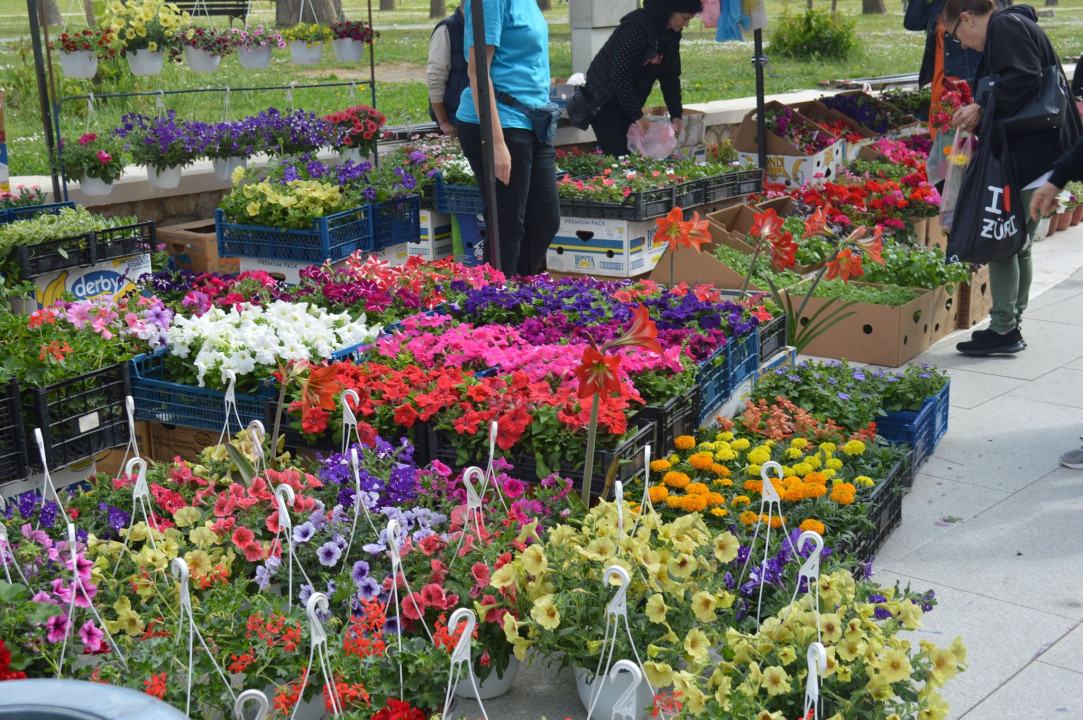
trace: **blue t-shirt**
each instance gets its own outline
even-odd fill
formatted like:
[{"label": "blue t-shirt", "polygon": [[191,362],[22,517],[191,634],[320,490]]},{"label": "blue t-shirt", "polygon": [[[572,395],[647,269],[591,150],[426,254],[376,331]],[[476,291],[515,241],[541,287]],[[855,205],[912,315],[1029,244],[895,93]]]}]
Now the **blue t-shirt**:
[{"label": "blue t-shirt", "polygon": [[[489,71],[494,92],[504,91],[529,107],[543,106],[549,102],[550,75],[548,49],[548,25],[535,0],[483,0],[486,44],[496,47]],[[498,102],[497,106],[501,126],[532,130],[532,124],[524,113]],[[471,87],[467,87],[463,92],[457,115],[459,122],[479,123],[473,100]],[[465,30],[464,39],[464,51],[469,59],[469,50],[473,45],[473,23],[469,0],[464,3]]]}]

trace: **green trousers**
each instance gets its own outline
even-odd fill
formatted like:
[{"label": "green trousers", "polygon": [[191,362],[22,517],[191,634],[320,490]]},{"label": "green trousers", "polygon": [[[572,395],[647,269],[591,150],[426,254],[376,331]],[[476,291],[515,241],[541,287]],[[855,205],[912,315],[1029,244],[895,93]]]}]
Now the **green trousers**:
[{"label": "green trousers", "polygon": [[[990,316],[990,329],[1001,334],[1007,333],[1014,329],[1021,327],[1022,316],[1027,306],[1033,274],[1031,255],[1032,246],[1039,223],[1030,219],[1028,210],[1027,228],[1028,242],[1025,248],[1010,258],[989,262],[990,290],[992,305]],[[1021,196],[1023,208],[1028,209],[1035,189],[1022,191]]]}]

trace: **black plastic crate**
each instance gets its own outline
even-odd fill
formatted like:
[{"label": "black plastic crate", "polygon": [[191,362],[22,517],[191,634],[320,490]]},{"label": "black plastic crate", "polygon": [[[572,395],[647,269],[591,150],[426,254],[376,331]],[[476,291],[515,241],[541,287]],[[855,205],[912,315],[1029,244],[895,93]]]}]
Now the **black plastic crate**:
[{"label": "black plastic crate", "polygon": [[94,262],[126,257],[146,252],[153,252],[157,244],[156,226],[153,221],[145,221],[140,223],[101,230],[93,233],[93,252]]},{"label": "black plastic crate", "polygon": [[872,492],[865,504],[867,517],[872,526],[858,534],[851,544],[842,543],[842,550],[855,556],[861,562],[869,562],[891,533],[902,521],[902,498],[909,481],[912,482],[914,465],[911,453],[899,461],[886,478],[873,488]]},{"label": "black plastic crate", "polygon": [[46,457],[51,467],[60,467],[84,459],[104,450],[124,446],[129,440],[124,398],[129,394],[128,362],[124,362],[71,379],[41,388],[22,390],[22,403],[27,433],[27,447],[36,451],[28,453],[29,466],[33,469],[41,467],[32,433],[34,428],[40,428],[45,446]]},{"label": "black plastic crate", "polygon": [[759,356],[761,363],[767,360],[787,345],[787,319],[783,313],[768,322],[759,326]]},{"label": "black plastic crate", "polygon": [[[299,431],[292,428],[291,423],[296,419],[287,413],[285,406],[280,416],[279,435],[284,438],[284,448],[289,449],[305,449],[326,452],[337,452],[341,447],[341,443],[334,440],[332,433],[328,433],[311,442]],[[278,407],[277,399],[265,401],[265,414],[263,422],[266,433],[270,436],[273,431],[275,420],[275,414]]]},{"label": "black plastic crate", "polygon": [[28,473],[25,438],[22,409],[17,381],[13,379],[5,386],[0,387],[0,484],[26,477]]},{"label": "black plastic crate", "polygon": [[680,183],[673,187],[674,193],[673,206],[681,208],[686,211],[706,204],[706,194],[705,181],[701,178]]},{"label": "black plastic crate", "polygon": [[45,241],[29,246],[20,246],[15,248],[22,279],[29,279],[68,268],[87,267],[95,263],[93,233],[88,232],[82,235]]},{"label": "black plastic crate", "polygon": [[699,425],[699,405],[701,397],[700,388],[695,385],[686,392],[659,405],[647,405],[639,412],[638,417],[652,421],[655,425],[656,430],[652,453],[653,457],[663,457],[673,450],[676,437],[683,435],[694,435]]},{"label": "black plastic crate", "polygon": [[760,169],[725,173],[708,177],[703,180],[704,190],[704,204],[709,204],[728,199],[762,191],[764,170]]},{"label": "black plastic crate", "polygon": [[561,198],[561,216],[641,221],[665,216],[675,205],[674,198],[674,187],[670,186],[631,193],[622,203],[609,203]]},{"label": "black plastic crate", "polygon": [[7,223],[30,219],[43,214],[59,214],[59,211],[64,208],[76,208],[76,203],[72,201],[23,206],[7,209],[0,212],[0,223]]}]

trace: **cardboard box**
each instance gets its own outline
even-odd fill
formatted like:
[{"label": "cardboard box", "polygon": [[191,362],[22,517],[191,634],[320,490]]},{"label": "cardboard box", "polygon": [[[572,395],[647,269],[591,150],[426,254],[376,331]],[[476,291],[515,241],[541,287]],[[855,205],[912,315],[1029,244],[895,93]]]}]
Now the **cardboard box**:
[{"label": "cardboard box", "polygon": [[[884,132],[880,134],[875,128],[865,128],[876,137],[888,139],[896,139],[920,133],[924,130],[918,119],[904,113],[894,106],[880,99],[861,90],[854,90],[838,93],[835,97],[866,94],[868,102],[885,112],[901,115],[903,120],[897,125],[890,127]],[[829,105],[830,100],[826,98],[825,104]]]},{"label": "cardboard box", "polygon": [[[825,179],[833,178],[843,160],[843,143],[836,142],[814,155],[808,155],[777,135],[768,131],[765,140],[767,159],[766,177],[768,181],[782,184],[788,187],[798,186],[805,182],[821,177]],[[747,114],[733,139],[733,146],[740,160],[758,165],[758,152],[756,110]],[[783,108],[782,103],[770,102],[766,107]]]},{"label": "cardboard box", "polygon": [[[840,321],[814,340],[801,351],[805,354],[822,357],[848,360],[890,367],[897,367],[909,361],[928,347],[933,306],[933,293],[924,289],[913,289],[920,294],[909,303],[901,307],[856,303],[846,311],[854,314]],[[804,324],[830,301],[826,299],[811,297],[798,321]],[[796,309],[804,299],[792,291],[792,300]],[[842,303],[835,302],[833,307],[842,307]]]},{"label": "cardboard box", "polygon": [[[94,475],[97,471],[93,458],[87,458],[59,468],[50,468],[50,479],[54,487],[58,491],[81,482]],[[44,474],[40,472],[33,474],[28,478],[0,484],[0,497],[10,499],[27,492],[41,491],[44,481]]]},{"label": "cardboard box", "polygon": [[944,285],[932,291],[932,318],[930,324],[930,336],[929,341],[930,345],[937,342],[955,331],[957,327],[958,303],[960,288],[956,286],[950,294]]},{"label": "cardboard box", "polygon": [[814,100],[806,102],[791,104],[790,107],[823,127],[841,121],[853,131],[858,133],[862,136],[861,140],[855,142],[842,137],[843,146],[843,162],[848,163],[857,158],[861,149],[878,139],[878,135],[847,116],[828,107],[818,100]]},{"label": "cardboard box", "polygon": [[153,459],[159,462],[168,462],[179,456],[182,460],[195,461],[204,448],[217,444],[219,436],[219,431],[192,428],[149,421],[148,426]]},{"label": "cardboard box", "polygon": [[[300,280],[299,273],[301,269],[312,266],[312,262],[300,261],[280,260],[267,258],[243,257],[239,259],[239,272],[249,272],[264,271],[276,279],[291,284],[298,284]],[[346,259],[331,264],[332,269],[345,265]]]},{"label": "cardboard box", "polygon": [[947,240],[947,233],[943,228],[939,220],[939,216],[927,217],[927,225],[925,246],[930,247],[938,247],[942,250],[946,250]]},{"label": "cardboard box", "polygon": [[915,244],[919,246],[923,246],[926,244],[926,240],[928,233],[928,218],[910,218],[910,224],[912,225],[915,238]]},{"label": "cardboard box", "polygon": [[129,257],[104,261],[91,266],[80,268],[70,268],[43,275],[34,279],[36,300],[39,308],[53,304],[63,292],[71,292],[76,298],[83,299],[106,296],[118,298],[133,292],[139,292],[135,282],[141,275],[152,272],[150,255],[146,253]]},{"label": "cardboard box", "polygon": [[[703,143],[705,128],[705,112],[688,108],[682,108],[682,128],[676,139],[678,148],[693,148]],[[652,106],[643,108],[644,115],[661,116],[668,114],[668,108],[664,106]]]},{"label": "cardboard box", "polygon": [[989,271],[987,266],[983,266],[972,273],[970,282],[961,284],[959,291],[957,322],[957,327],[968,329],[976,325],[989,315],[992,303],[989,285]]},{"label": "cardboard box", "polygon": [[[127,447],[122,447],[108,450],[95,459],[97,471],[116,476],[122,472],[122,465],[125,461],[125,455],[129,460],[132,456]],[[152,449],[150,444],[149,425],[147,421],[136,421],[135,426],[136,442],[140,456],[153,459]]]},{"label": "cardboard box", "polygon": [[621,220],[563,217],[557,235],[547,250],[546,259],[548,268],[560,272],[627,278],[649,272],[664,253],[665,243],[654,243],[658,225],[653,221],[638,222]]},{"label": "cardboard box", "polygon": [[409,255],[417,255],[428,261],[439,260],[451,256],[453,252],[452,245],[452,231],[450,214],[428,209],[420,209],[420,235],[418,241],[409,241]]},{"label": "cardboard box", "polygon": [[[708,219],[711,223],[712,232],[727,232],[730,240],[727,244],[748,254],[755,254],[755,247],[747,241],[749,232],[755,222],[755,215],[774,208],[779,217],[786,218],[796,210],[797,202],[791,197],[780,197],[765,202],[753,207],[745,205],[735,206],[707,215]],[[820,262],[809,266],[795,265],[789,269],[798,274],[803,275],[819,269],[824,264]],[[765,248],[764,253],[769,251]]]},{"label": "cardboard box", "polygon": [[190,270],[197,273],[211,272],[221,274],[236,274],[240,272],[238,258],[219,258],[214,218],[158,228],[158,242],[166,244],[166,251],[173,259],[172,261],[176,268]]},{"label": "cardboard box", "polygon": [[[680,247],[663,254],[651,273],[650,280],[669,287],[671,278],[671,262],[668,256],[672,252],[672,277],[674,285],[685,281],[688,285],[702,284],[711,284],[720,289],[739,290],[743,286],[745,278],[741,273],[725,264],[715,257],[714,252],[720,244],[739,249],[735,242],[726,234],[719,234],[712,230],[712,241],[701,246],[699,251],[692,248]],[[755,291],[761,290],[753,283],[748,283],[748,290]]]},{"label": "cardboard box", "polygon": [[382,262],[388,263],[392,267],[394,267],[405,264],[410,255],[409,251],[410,247],[410,243],[402,243],[367,254],[369,257],[373,257]]}]

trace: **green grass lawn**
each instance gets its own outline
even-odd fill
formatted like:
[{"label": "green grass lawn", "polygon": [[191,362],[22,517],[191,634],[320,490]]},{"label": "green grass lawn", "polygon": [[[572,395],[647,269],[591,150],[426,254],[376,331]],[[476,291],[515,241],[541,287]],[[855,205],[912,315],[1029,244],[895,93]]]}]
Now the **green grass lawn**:
[{"label": "green grass lawn", "polygon": [[[901,4],[888,1],[887,15],[861,16],[859,0],[841,0],[840,9],[856,17],[861,43],[859,51],[847,62],[799,62],[772,55],[767,46],[771,75],[765,80],[768,94],[815,87],[822,80],[885,75],[917,71],[924,45],[923,35],[903,30]],[[429,33],[428,0],[399,0],[396,11],[373,11],[374,23],[381,33],[375,49],[378,77],[376,103],[393,124],[428,121],[427,104],[423,78]],[[338,64],[328,47],[322,63],[314,68],[293,67],[287,51],[277,52],[274,63],[267,71],[255,72],[242,69],[235,57],[225,58],[218,73],[211,75],[192,73],[184,64],[168,68],[160,78],[135,78],[128,73],[125,65],[97,86],[88,80],[67,80],[56,70],[57,97],[141,90],[243,87],[367,78],[368,67]],[[693,20],[682,44],[684,102],[688,103],[749,96],[755,92],[751,36],[746,42],[714,43],[714,31]],[[8,43],[0,72],[0,84],[8,95],[6,114],[11,175],[46,173],[47,168],[30,47],[25,39]],[[1063,0],[1054,18],[1041,21],[1061,55],[1077,55],[1083,45],[1083,0]],[[224,116],[221,93],[166,97],[166,105],[183,117],[215,122]],[[99,102],[89,125],[100,131],[113,127],[124,112],[153,112],[153,99],[128,99]],[[295,106],[327,113],[351,103],[348,88],[297,90],[294,95]],[[286,104],[285,91],[232,92],[230,114],[235,117]],[[567,76],[571,70],[570,32],[567,24],[550,25],[550,62],[553,76]],[[0,0],[0,37],[22,37],[28,33],[25,5],[16,0]],[[80,135],[87,126],[85,103],[64,103],[61,124],[65,138]],[[346,0],[347,17],[360,18],[368,14],[364,2]],[[257,3],[252,22],[273,20],[269,5]],[[557,4],[546,15],[552,20],[567,19],[567,4]],[[769,4],[772,23],[785,11],[785,4]],[[371,97],[366,87],[357,87],[355,102],[369,102]],[[657,89],[648,103],[662,104]],[[67,11],[69,0],[60,0],[61,11]],[[795,4],[790,10],[801,13],[803,4]],[[83,24],[73,17],[71,28]],[[220,28],[226,20],[216,19]]]}]

